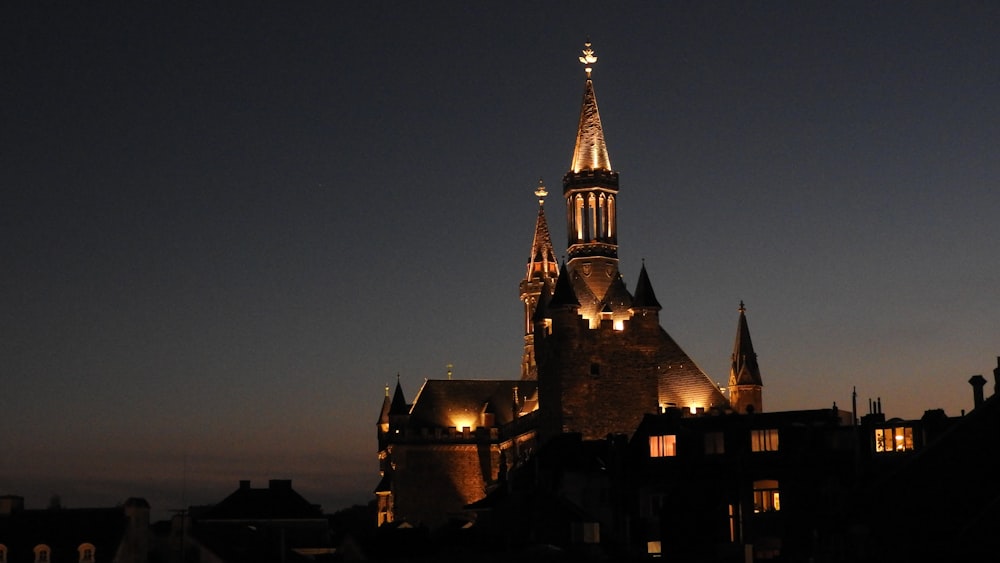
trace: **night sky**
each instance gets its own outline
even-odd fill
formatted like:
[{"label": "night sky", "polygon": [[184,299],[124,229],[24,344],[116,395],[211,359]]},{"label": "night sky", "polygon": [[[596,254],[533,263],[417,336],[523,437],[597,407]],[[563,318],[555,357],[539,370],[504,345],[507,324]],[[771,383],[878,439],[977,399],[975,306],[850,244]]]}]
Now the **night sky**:
[{"label": "night sky", "polygon": [[887,417],[917,418],[933,407],[955,416],[972,408],[971,374],[991,375],[1000,351],[1000,4],[993,2],[794,2],[209,2],[14,2],[0,8],[0,254],[0,494],[24,495],[28,507],[41,508],[57,493],[67,507],[115,505],[134,495],[147,498],[158,518],[184,506],[219,501],[241,480],[293,479],[293,488],[328,511],[367,501],[378,481],[375,425],[386,385],[400,380],[410,401],[425,378],[481,378],[518,378],[523,333],[517,282],[525,274],[537,206],[533,192],[540,177],[549,188],[548,215],[558,257],[566,251],[561,179],[570,164],[584,80],[578,53],[589,36],[598,57],[593,76],[612,164],[621,175],[619,214],[621,272],[632,289],[644,259],[659,301],[663,326],[714,380],[725,383],[742,299],[764,380],[764,409],[850,408],[855,386],[860,414],[879,396]]}]

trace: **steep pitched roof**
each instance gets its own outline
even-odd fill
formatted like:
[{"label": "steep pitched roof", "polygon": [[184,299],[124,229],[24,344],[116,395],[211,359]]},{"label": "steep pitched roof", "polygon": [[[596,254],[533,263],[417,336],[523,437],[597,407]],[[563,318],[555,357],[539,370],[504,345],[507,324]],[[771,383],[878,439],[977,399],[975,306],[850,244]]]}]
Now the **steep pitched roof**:
[{"label": "steep pitched roof", "polygon": [[644,264],[643,262],[632,301],[632,308],[641,308],[661,310],[662,307],[656,298]]},{"label": "steep pitched roof", "polygon": [[544,197],[548,194],[540,179],[539,186],[535,193],[539,200],[539,206],[526,277],[527,280],[553,277],[557,275],[558,264],[555,258],[553,246],[544,210]]},{"label": "steep pitched roof", "polygon": [[290,480],[270,480],[268,488],[252,488],[249,481],[242,481],[239,488],[201,516],[200,520],[241,520],[315,519],[324,517],[320,507],[309,502],[292,488]]},{"label": "steep pitched roof", "polygon": [[596,62],[597,58],[593,56],[593,52],[590,48],[590,42],[584,52],[585,57],[581,57],[581,62],[588,64],[585,85],[571,170],[575,174],[585,170],[612,170],[592,81],[590,63]]},{"label": "steep pitched roof", "polygon": [[397,377],[397,383],[392,400],[389,413],[393,415],[404,415],[409,413],[410,408],[405,399],[401,385]]},{"label": "steep pitched roof", "polygon": [[746,318],[744,304],[741,300],[739,310],[739,319],[731,362],[731,384],[742,385],[762,385],[762,381],[756,355],[754,351]]},{"label": "steep pitched roof", "polygon": [[561,266],[560,271],[553,294],[547,306],[549,309],[557,307],[573,306],[579,307],[580,303],[576,295],[566,262],[564,261]]}]

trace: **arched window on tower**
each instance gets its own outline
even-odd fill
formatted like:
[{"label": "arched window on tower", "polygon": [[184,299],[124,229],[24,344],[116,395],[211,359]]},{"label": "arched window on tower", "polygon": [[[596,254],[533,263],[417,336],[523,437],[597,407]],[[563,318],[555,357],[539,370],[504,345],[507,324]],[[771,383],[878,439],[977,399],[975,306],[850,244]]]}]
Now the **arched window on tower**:
[{"label": "arched window on tower", "polygon": [[587,208],[587,241],[594,241],[596,237],[596,200],[595,196],[592,192],[588,197]]},{"label": "arched window on tower", "polygon": [[617,235],[615,233],[615,196],[609,194],[608,199],[608,240],[614,240]]},{"label": "arched window on tower", "polygon": [[597,236],[599,240],[604,241],[607,239],[607,197],[602,193],[599,197],[598,208],[597,213],[598,217],[597,221],[598,229]]},{"label": "arched window on tower", "polygon": [[574,230],[576,233],[576,242],[580,242],[583,240],[584,232],[583,199],[581,195],[577,194],[574,199]]}]

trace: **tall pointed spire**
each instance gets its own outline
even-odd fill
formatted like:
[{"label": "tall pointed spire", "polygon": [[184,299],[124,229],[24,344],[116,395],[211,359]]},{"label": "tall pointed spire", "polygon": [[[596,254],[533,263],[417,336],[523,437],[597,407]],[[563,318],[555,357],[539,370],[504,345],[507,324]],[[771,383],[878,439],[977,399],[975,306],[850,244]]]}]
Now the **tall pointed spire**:
[{"label": "tall pointed spire", "polygon": [[609,156],[604,137],[603,129],[591,78],[592,66],[597,60],[591,45],[588,39],[583,54],[579,59],[585,65],[586,75],[585,86],[571,171],[577,173],[586,170],[612,170]]},{"label": "tall pointed spire", "polygon": [[538,200],[538,211],[532,245],[525,278],[520,283],[520,297],[524,307],[525,316],[524,333],[524,348],[521,373],[522,379],[536,379],[536,365],[534,353],[534,325],[533,318],[542,295],[551,292],[555,285],[559,266],[556,260],[549,230],[544,211],[544,200],[548,193],[541,178],[534,193]]},{"label": "tall pointed spire", "polygon": [[642,309],[640,308],[661,310],[662,308],[655,295],[643,260],[632,303],[633,309]]},{"label": "tall pointed spire", "polygon": [[762,381],[756,353],[754,351],[745,313],[746,309],[741,299],[739,309],[739,318],[733,353],[731,359],[731,368],[729,380],[730,404],[738,412],[747,412],[748,407],[752,407],[753,412],[760,412],[762,408]]},{"label": "tall pointed spire", "polygon": [[[618,173],[612,170],[593,86],[591,66],[598,60],[588,39],[579,61],[585,65],[586,79],[571,168],[563,178],[563,194],[567,205],[568,266],[573,275],[574,288],[581,304],[580,314],[595,326],[601,314],[601,309],[614,280],[618,279],[617,222]],[[624,309],[613,314],[615,321],[624,320],[627,315]]]}]

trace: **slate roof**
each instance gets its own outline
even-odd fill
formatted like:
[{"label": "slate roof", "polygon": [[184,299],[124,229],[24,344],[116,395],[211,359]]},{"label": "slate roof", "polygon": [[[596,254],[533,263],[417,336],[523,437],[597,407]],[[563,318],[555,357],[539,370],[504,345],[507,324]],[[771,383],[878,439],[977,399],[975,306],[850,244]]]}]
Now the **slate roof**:
[{"label": "slate roof", "polygon": [[532,380],[427,380],[423,384],[414,401],[408,426],[416,428],[451,427],[456,425],[455,418],[473,417],[476,421],[486,408],[495,415],[495,424],[500,425],[513,421],[514,398],[515,390],[522,399],[535,393],[537,382]]}]

